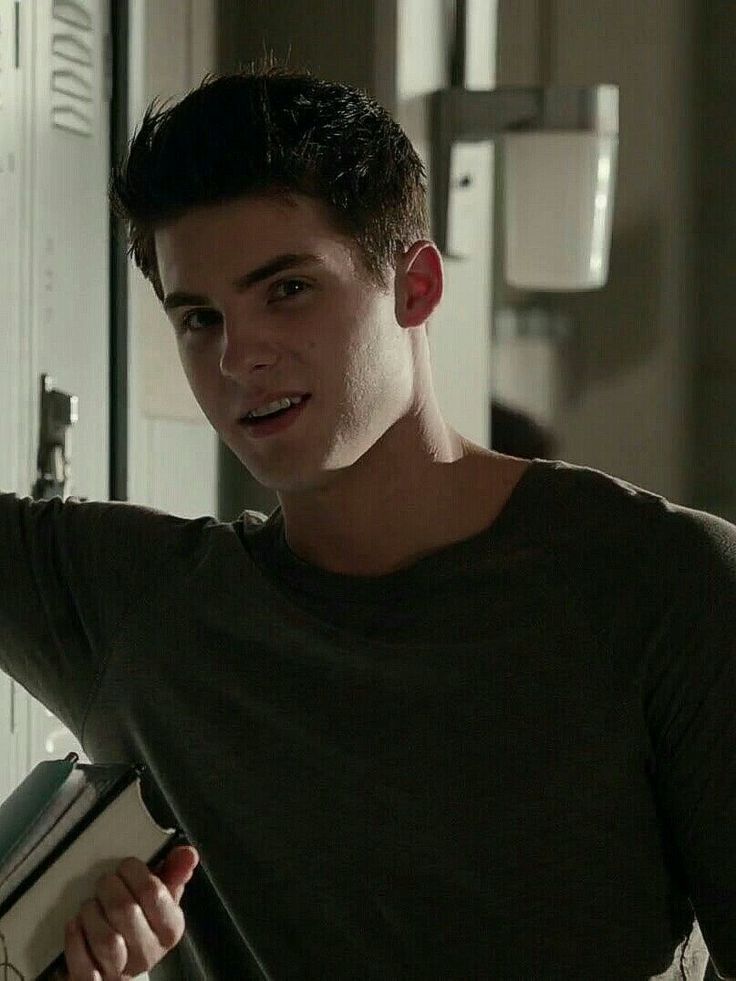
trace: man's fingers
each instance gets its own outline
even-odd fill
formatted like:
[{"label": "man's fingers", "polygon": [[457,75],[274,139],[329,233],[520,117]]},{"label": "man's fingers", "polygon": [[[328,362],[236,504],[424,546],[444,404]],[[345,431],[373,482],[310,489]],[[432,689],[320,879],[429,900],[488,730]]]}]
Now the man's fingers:
[{"label": "man's fingers", "polygon": [[175,902],[179,903],[183,894],[186,883],[190,880],[199,861],[199,855],[195,847],[188,846],[177,846],[170,851],[166,857],[155,870],[155,874],[164,882],[174,898]]},{"label": "man's fingers", "polygon": [[64,951],[69,981],[102,981],[102,975],[96,968],[89,951],[77,917],[66,925]]},{"label": "man's fingers", "polygon": [[99,969],[104,977],[121,975],[126,967],[129,956],[128,946],[122,934],[107,917],[106,912],[97,898],[84,902],[78,916],[93,965]]},{"label": "man's fingers", "polygon": [[103,876],[98,882],[95,898],[82,905],[80,916],[90,952],[96,964],[103,971],[103,977],[136,976],[150,969],[179,941],[184,930],[183,915],[164,884],[138,859],[129,858],[121,862],[116,873]]},{"label": "man's fingers", "polygon": [[[172,895],[168,886],[158,875],[151,872],[144,863],[134,858],[128,858],[123,861],[118,868],[117,874],[128,889],[142,912],[152,933],[165,952],[178,943],[184,932],[184,915]],[[144,953],[160,958],[161,952],[152,950],[154,944],[144,946]],[[139,972],[148,968],[138,968]]]},{"label": "man's fingers", "polygon": [[116,873],[104,876],[98,881],[95,898],[83,903],[78,918],[78,932],[66,934],[65,951],[72,981],[99,981],[124,974],[135,976],[152,968],[180,941],[185,929],[184,915],[178,903],[199,859],[197,851],[190,846],[179,846],[170,852],[154,874],[142,861],[131,857],[120,863]]}]

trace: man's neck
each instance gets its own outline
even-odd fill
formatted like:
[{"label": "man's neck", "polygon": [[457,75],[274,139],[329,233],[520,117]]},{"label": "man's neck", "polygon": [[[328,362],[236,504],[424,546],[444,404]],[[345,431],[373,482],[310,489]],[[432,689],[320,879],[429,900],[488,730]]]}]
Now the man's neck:
[{"label": "man's neck", "polygon": [[529,462],[489,452],[454,434],[453,459],[441,462],[426,461],[424,466],[394,468],[382,481],[376,480],[377,470],[371,468],[372,486],[360,485],[360,493],[311,498],[308,502],[282,499],[286,539],[291,550],[304,561],[331,572],[359,576],[379,576],[407,567],[425,556],[456,542],[469,538],[490,526],[501,511]]}]

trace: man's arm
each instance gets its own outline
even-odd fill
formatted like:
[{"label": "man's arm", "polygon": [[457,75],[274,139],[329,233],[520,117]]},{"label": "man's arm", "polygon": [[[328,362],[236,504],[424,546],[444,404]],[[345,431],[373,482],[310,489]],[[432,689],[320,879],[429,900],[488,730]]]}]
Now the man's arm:
[{"label": "man's arm", "polygon": [[0,492],[0,668],[17,681],[79,737],[91,695],[112,644],[125,617],[158,580],[160,570],[168,562],[170,547],[175,547],[184,520],[149,509],[117,502],[37,501]]},{"label": "man's arm", "polygon": [[[146,509],[111,502],[35,501],[0,492],[0,667],[43,703],[80,739],[89,696],[120,622],[167,560],[168,548],[183,520]],[[116,875],[100,881],[96,896],[76,913],[81,932],[69,936],[64,944],[72,981],[92,979],[105,963],[105,978],[137,976],[159,962],[180,940],[184,927],[179,900],[199,858],[191,846],[174,847],[155,875],[136,859],[127,859]],[[117,976],[118,961],[125,956]]]},{"label": "man's arm", "polygon": [[720,518],[693,511],[675,516],[662,558],[670,597],[657,645],[651,652],[646,697],[647,720],[654,751],[654,785],[664,830],[673,844],[690,899],[718,977],[736,980],[736,711],[736,526]]}]

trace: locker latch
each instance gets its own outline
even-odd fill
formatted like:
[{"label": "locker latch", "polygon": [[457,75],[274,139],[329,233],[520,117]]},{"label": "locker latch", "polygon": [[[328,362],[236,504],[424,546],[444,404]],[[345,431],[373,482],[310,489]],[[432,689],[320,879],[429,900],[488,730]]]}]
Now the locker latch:
[{"label": "locker latch", "polygon": [[53,389],[53,379],[48,374],[41,375],[40,429],[37,462],[37,478],[32,491],[32,496],[37,499],[66,498],[71,474],[71,446],[70,429],[78,421],[78,397]]}]

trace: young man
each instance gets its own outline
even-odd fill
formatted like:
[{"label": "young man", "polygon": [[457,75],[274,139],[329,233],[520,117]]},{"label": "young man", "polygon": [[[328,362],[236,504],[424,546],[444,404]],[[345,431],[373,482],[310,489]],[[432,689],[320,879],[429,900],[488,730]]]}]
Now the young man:
[{"label": "young man", "polygon": [[[433,389],[426,324],[442,297],[442,261],[428,234],[422,165],[399,127],[372,101],[344,86],[276,70],[211,78],[171,109],[147,115],[110,187],[115,212],[128,223],[131,253],[167,311],[190,386],[213,427],[259,481],[277,492],[279,505],[268,518],[247,512],[233,524],[179,518],[124,504],[0,500],[0,663],[70,727],[94,761],[134,760],[148,765],[148,798],[187,833],[201,860],[180,899],[187,930],[170,934],[152,978],[286,978],[702,979],[709,951],[722,977],[736,977],[736,648],[736,528],[720,518],[683,508],[616,478],[556,461],[515,459],[476,446],[444,422]],[[123,925],[99,902],[122,949],[133,950],[151,917]],[[178,890],[191,865],[169,878]]]}]

